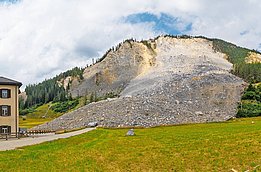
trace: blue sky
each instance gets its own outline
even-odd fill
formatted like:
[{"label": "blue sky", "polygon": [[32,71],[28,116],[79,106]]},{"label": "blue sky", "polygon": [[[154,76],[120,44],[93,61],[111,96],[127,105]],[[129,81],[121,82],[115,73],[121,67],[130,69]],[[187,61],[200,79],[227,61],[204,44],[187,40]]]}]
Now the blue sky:
[{"label": "blue sky", "polygon": [[21,0],[0,0],[0,3],[16,3],[20,1]]},{"label": "blue sky", "polygon": [[183,34],[185,34],[192,30],[192,23],[188,23],[184,24],[183,22],[183,27],[179,26],[182,22],[179,18],[174,17],[165,13],[161,13],[158,15],[152,14],[148,12],[143,12],[145,13],[138,13],[129,15],[126,17],[124,19],[125,22],[133,24],[148,23],[152,24],[153,27],[152,27],[155,32],[157,33],[178,35]]},{"label": "blue sky", "polygon": [[5,76],[22,81],[25,84],[38,82],[56,75],[73,67],[78,66],[84,66],[92,61],[91,59],[101,57],[105,51],[123,40],[130,38],[134,38],[138,40],[152,38],[164,33],[169,34],[175,34],[202,35],[208,37],[223,39],[241,46],[261,50],[261,22],[257,22],[261,19],[261,5],[260,0],[218,0],[214,1],[204,0],[125,0],[123,4],[123,0],[73,0],[0,0],[0,75]]}]

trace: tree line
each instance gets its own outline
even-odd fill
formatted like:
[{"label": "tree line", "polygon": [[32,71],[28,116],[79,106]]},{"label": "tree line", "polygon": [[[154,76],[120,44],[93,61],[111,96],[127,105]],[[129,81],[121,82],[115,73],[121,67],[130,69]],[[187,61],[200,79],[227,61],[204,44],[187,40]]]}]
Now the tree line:
[{"label": "tree line", "polygon": [[65,78],[69,76],[78,77],[80,81],[81,80],[83,79],[83,73],[84,69],[82,68],[76,67],[72,69],[60,74],[53,78],[44,80],[43,82],[36,84],[31,84],[26,86],[25,91],[27,96],[26,100],[21,100],[19,101],[21,110],[22,109],[24,109],[32,107],[36,105],[41,105],[52,101],[53,102],[61,102],[73,99],[69,93],[69,84],[65,89],[63,86],[59,85],[58,81],[60,81]]}]

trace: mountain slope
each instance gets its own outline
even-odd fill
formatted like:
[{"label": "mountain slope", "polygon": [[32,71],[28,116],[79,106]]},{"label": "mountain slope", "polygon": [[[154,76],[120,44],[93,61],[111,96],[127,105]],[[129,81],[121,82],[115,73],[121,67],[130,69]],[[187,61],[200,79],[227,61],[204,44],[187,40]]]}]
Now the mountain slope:
[{"label": "mountain slope", "polygon": [[86,68],[83,75],[85,80],[78,86],[71,89],[72,96],[75,97],[79,95],[83,96],[92,92],[96,92],[100,96],[105,94],[111,92],[118,94],[123,90],[130,81],[139,75],[143,73],[152,66],[154,65],[154,59],[155,53],[145,45],[139,42],[135,42],[132,40],[128,40],[118,46],[115,51],[112,50],[107,53],[106,57],[100,62],[90,67]]},{"label": "mountain slope", "polygon": [[101,126],[113,127],[126,126],[153,126],[186,123],[200,122],[223,121],[229,119],[235,116],[237,111],[237,107],[246,84],[242,79],[230,73],[233,64],[228,61],[228,55],[220,52],[215,49],[211,40],[203,38],[178,38],[167,36],[161,36],[151,40],[138,42],[129,40],[120,45],[115,50],[109,51],[102,61],[84,70],[84,79],[79,86],[71,89],[72,96],[78,94],[83,95],[87,93],[94,92],[100,95],[110,92],[115,92],[120,93],[120,97],[90,104],[70,113],[68,113],[44,125],[37,127],[37,129],[61,129],[76,128],[85,126],[90,122],[96,121]]}]

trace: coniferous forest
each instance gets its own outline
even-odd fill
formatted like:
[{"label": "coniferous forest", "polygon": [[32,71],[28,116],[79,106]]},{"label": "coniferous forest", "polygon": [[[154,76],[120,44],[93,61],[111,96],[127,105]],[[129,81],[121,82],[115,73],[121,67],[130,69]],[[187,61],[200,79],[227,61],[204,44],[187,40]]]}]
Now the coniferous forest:
[{"label": "coniferous forest", "polygon": [[[20,114],[23,115],[33,111],[32,109],[36,108],[38,106],[51,102],[62,102],[71,101],[73,100],[69,92],[69,85],[65,88],[59,84],[59,82],[69,76],[76,77],[80,80],[84,79],[83,78],[83,70],[85,69],[76,67],[72,69],[60,74],[55,77],[51,79],[46,79],[46,80],[42,82],[37,84],[33,84],[26,86],[25,90],[27,97],[24,101],[21,97],[19,101],[20,110]],[[70,104],[77,105],[76,101],[73,103],[68,103]]]}]

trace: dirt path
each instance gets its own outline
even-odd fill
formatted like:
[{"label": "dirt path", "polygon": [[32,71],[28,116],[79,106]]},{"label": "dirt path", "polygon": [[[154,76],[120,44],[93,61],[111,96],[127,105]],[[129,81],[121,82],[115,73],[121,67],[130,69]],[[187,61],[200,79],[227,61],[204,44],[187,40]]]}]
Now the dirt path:
[{"label": "dirt path", "polygon": [[32,145],[39,144],[44,142],[51,141],[59,139],[66,138],[73,136],[74,136],[88,132],[95,129],[96,128],[87,128],[85,129],[84,129],[76,131],[63,134],[56,134],[35,137],[33,139],[32,137],[19,139],[15,139],[4,141],[6,140],[1,140],[0,143],[0,151],[12,150],[17,148],[20,147]]}]

